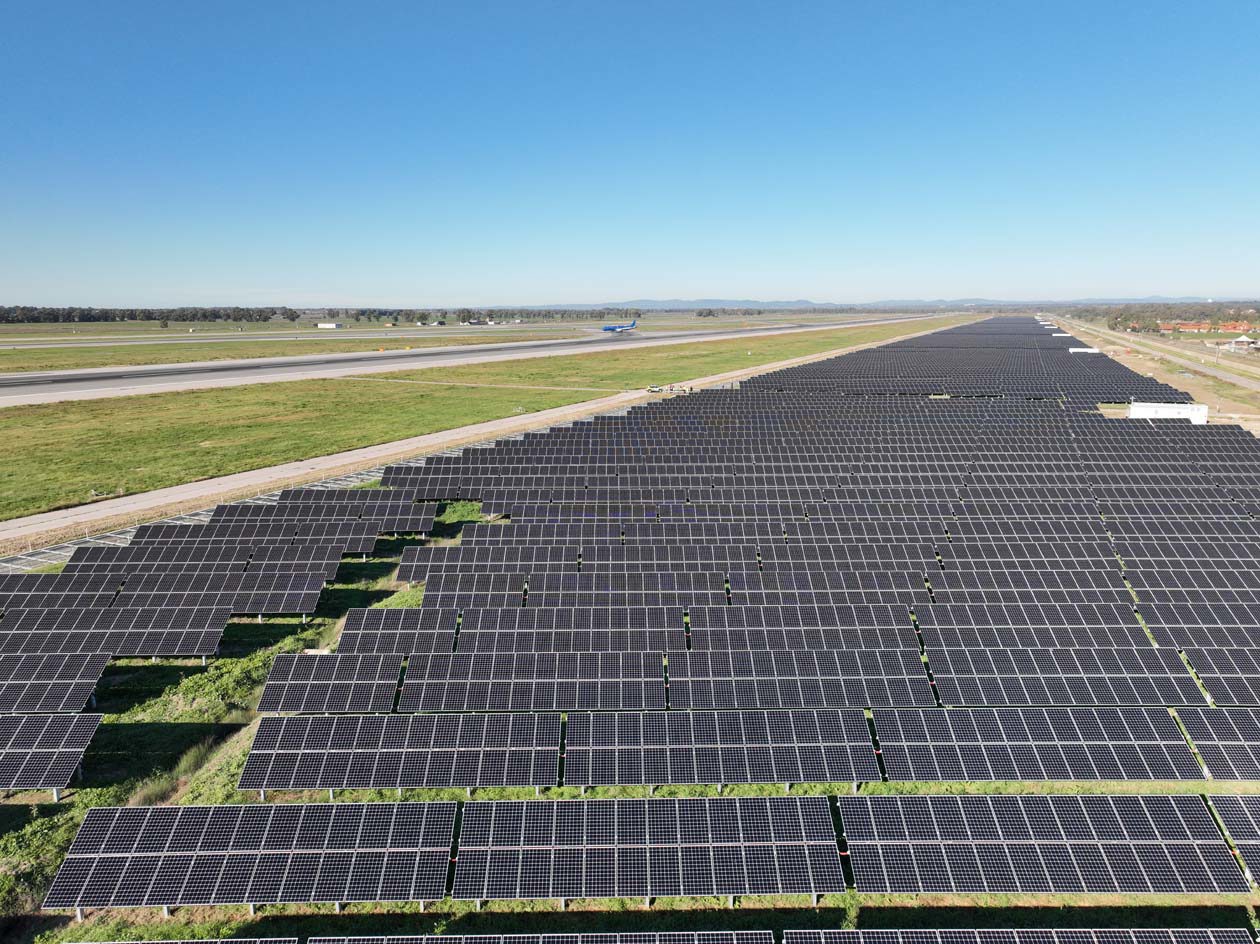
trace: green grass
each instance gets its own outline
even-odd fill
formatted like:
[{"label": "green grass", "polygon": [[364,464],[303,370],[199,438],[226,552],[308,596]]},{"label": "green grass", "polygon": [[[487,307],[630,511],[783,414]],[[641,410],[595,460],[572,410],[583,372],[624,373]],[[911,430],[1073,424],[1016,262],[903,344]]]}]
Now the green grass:
[{"label": "green grass", "polygon": [[0,520],[277,464],[486,421],[517,412],[535,412],[591,398],[591,392],[490,389],[324,381],[298,382],[0,409],[0,440],[6,444],[6,461],[0,464]]},{"label": "green grass", "polygon": [[55,574],[60,573],[64,570],[65,562],[58,562],[39,566],[26,572],[40,574]]},{"label": "green grass", "polygon": [[[0,464],[0,520],[347,450],[589,400],[603,395],[592,389],[523,389],[374,382],[343,378],[15,407],[0,410],[0,441],[5,444],[6,461]],[[377,378],[531,386],[637,389],[652,383],[668,383],[957,323],[960,319],[935,319],[911,324],[835,330],[737,341],[709,342],[599,354],[527,359],[504,363],[381,374]]]},{"label": "green grass", "polygon": [[331,340],[294,338],[275,340],[265,336],[238,341],[118,345],[46,347],[0,350],[0,373],[164,364],[243,359],[389,350],[420,349],[458,345],[473,345],[500,342],[561,339],[578,336],[573,331],[525,332],[517,330],[482,336],[454,335],[416,338],[384,336],[377,338]]},{"label": "green grass", "polygon": [[969,318],[941,318],[917,322],[807,332],[775,336],[695,343],[655,348],[636,348],[610,353],[595,353],[520,360],[507,365],[491,363],[395,372],[385,375],[392,379],[409,379],[457,383],[502,383],[507,375],[513,384],[546,386],[583,385],[635,390],[654,384],[671,384],[835,349],[885,340],[897,336],[956,325]]}]

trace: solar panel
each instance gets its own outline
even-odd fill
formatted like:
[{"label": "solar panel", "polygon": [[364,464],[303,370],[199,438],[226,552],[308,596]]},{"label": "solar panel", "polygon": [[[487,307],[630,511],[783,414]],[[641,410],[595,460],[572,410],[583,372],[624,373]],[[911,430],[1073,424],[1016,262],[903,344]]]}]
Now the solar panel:
[{"label": "solar panel", "polygon": [[874,709],[873,716],[882,759],[890,780],[915,781],[1161,780],[1202,779],[1204,774],[1171,715],[1163,708],[1083,708],[919,709]]},{"label": "solar panel", "polygon": [[456,803],[403,803],[102,808],[90,809],[44,901],[45,909],[287,902],[419,901],[444,898],[453,837]]},{"label": "solar panel", "polygon": [[213,607],[230,609],[233,613],[250,614],[310,614],[316,609],[325,580],[322,574],[247,572],[238,574],[171,574],[153,573],[128,577],[118,597],[118,605],[132,607]]},{"label": "solar panel", "polygon": [[1260,874],[1260,796],[1247,796],[1222,795],[1212,797],[1211,802],[1239,852],[1245,865],[1253,874]]},{"label": "solar panel", "polygon": [[259,711],[315,713],[330,712],[392,712],[402,669],[403,656],[396,654],[282,654],[277,655],[269,674],[258,707]]},{"label": "solar panel", "polygon": [[1197,648],[1187,647],[1184,651],[1187,659],[1204,687],[1217,705],[1260,705],[1260,652],[1253,648],[1229,647]]},{"label": "solar panel", "polygon": [[561,715],[352,715],[333,717],[262,718],[239,783],[240,789],[307,789],[541,786],[558,786],[561,743]]},{"label": "solar panel", "polygon": [[264,520],[198,525],[153,524],[140,526],[131,537],[129,547],[151,544],[172,545],[215,545],[249,543],[256,545],[269,544],[336,544],[346,553],[367,554],[373,550],[380,530],[377,522],[352,520],[318,521],[268,521]]},{"label": "solar panel", "polygon": [[47,654],[0,654],[0,713],[53,713],[81,711],[92,697],[94,689],[110,658],[108,654],[51,653]]},{"label": "solar panel", "polygon": [[[431,935],[339,938],[333,937],[309,938],[307,944],[774,944],[773,932],[757,931],[654,932],[638,931],[619,933],[586,933],[576,934],[556,933],[501,935],[495,934],[461,935]],[[1185,942],[1185,944],[1245,944],[1238,940],[1205,941],[1199,942]],[[1152,941],[1133,944],[1181,944],[1181,942],[1158,942]]]},{"label": "solar panel", "polygon": [[0,715],[0,789],[10,790],[63,788],[70,782],[101,719],[101,715],[91,714],[72,715]]},{"label": "solar panel", "polygon": [[465,804],[452,898],[460,899],[601,898],[762,894],[820,894],[844,891],[845,885],[827,799],[820,797],[777,797],[769,798],[629,799],[568,802],[472,802]]},{"label": "solar panel", "polygon": [[1201,797],[1140,795],[1048,796],[934,796],[838,797],[838,804],[858,892],[1011,892],[1164,893],[1244,891],[1249,887]]},{"label": "solar panel", "polygon": [[1097,929],[1061,928],[967,929],[933,930],[915,927],[906,929],[852,930],[784,930],[782,944],[1252,944],[1251,935],[1244,928],[1142,928],[1134,929],[1112,928]]},{"label": "solar panel", "polygon": [[866,719],[861,709],[776,711],[568,713],[565,744],[565,783],[570,785],[629,784],[803,782],[840,782],[877,781],[881,779]]},{"label": "solar panel", "polygon": [[669,706],[676,709],[855,707],[878,705],[934,705],[936,701],[928,681],[926,670],[917,650],[860,650],[805,651],[783,650],[746,651],[698,650],[669,654]]},{"label": "solar panel", "polygon": [[1148,648],[1087,649],[1075,648],[1045,649],[946,649],[928,648],[928,660],[942,705],[1131,705],[1200,704],[1207,701],[1175,650]]},{"label": "solar panel", "polygon": [[1216,709],[1192,707],[1177,708],[1177,713],[1191,741],[1214,778],[1226,780],[1260,780],[1260,711],[1253,709]]},{"label": "solar panel", "polygon": [[419,504],[404,500],[386,500],[374,499],[360,490],[361,500],[352,501],[296,502],[277,504],[233,504],[216,506],[209,523],[215,525],[243,522],[303,522],[366,521],[374,523],[381,532],[398,533],[426,533],[432,530],[436,504]]},{"label": "solar panel", "polygon": [[661,653],[602,652],[544,653],[418,653],[410,656],[398,706],[398,711],[529,711],[649,709],[666,707],[664,670]]},{"label": "solar panel", "polygon": [[[147,944],[298,944],[298,938],[240,938],[220,939],[198,939],[194,940],[182,939],[168,939],[151,941]],[[130,942],[114,941],[112,942],[102,942],[102,944],[128,944]]]},{"label": "solar panel", "polygon": [[107,608],[77,609],[9,609],[0,620],[0,653],[73,652],[105,652],[118,657],[141,656],[207,656],[215,653],[232,612],[228,608],[198,607],[143,608],[118,606]]}]

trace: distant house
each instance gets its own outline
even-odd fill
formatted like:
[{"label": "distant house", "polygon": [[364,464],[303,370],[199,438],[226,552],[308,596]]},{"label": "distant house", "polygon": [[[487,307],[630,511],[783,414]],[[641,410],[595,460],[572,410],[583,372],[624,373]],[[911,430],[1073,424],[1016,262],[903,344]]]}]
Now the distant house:
[{"label": "distant house", "polygon": [[1176,325],[1176,330],[1181,333],[1189,333],[1193,334],[1202,333],[1209,333],[1213,330],[1210,322],[1178,322]]},{"label": "distant house", "polygon": [[1222,322],[1220,325],[1220,331],[1224,333],[1229,333],[1240,332],[1244,333],[1251,330],[1252,326],[1248,321],[1238,321]]},{"label": "distant house", "polygon": [[1158,326],[1159,332],[1163,334],[1171,334],[1177,331],[1177,326],[1175,323],[1167,322],[1161,322]]},{"label": "distant house", "polygon": [[1245,334],[1221,345],[1234,352],[1247,352],[1254,349],[1257,342]]}]

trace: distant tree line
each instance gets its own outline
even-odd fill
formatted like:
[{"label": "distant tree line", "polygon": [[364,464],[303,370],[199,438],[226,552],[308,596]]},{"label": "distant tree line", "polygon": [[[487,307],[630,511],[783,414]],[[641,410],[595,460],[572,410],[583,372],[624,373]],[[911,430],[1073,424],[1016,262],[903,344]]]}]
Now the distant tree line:
[{"label": "distant tree line", "polygon": [[44,307],[39,306],[1,306],[0,311],[0,324],[25,323],[92,323],[138,321],[199,322],[229,321],[236,322],[267,322],[277,317],[296,322],[301,316],[299,311],[288,308],[200,307],[143,309],[131,308]]},{"label": "distant tree line", "polygon": [[[0,324],[31,323],[92,323],[133,321],[182,322],[245,322],[342,320],[407,323],[444,321],[449,324],[479,321],[511,322],[518,319],[524,322],[589,320],[594,321],[627,321],[644,317],[642,309],[611,307],[592,309],[546,308],[472,308],[444,309],[335,308],[247,307],[225,306],[164,308],[128,308],[0,306]],[[720,308],[653,310],[653,314],[692,314],[701,318],[754,318],[771,314],[812,315],[867,313],[888,315],[895,312],[887,308],[852,305],[848,306],[773,309],[767,308]],[[1094,317],[1093,313],[1107,309],[1077,309],[1083,317]],[[1183,306],[1145,306],[1181,310]],[[1191,317],[1192,312],[1182,311],[1178,317]]]},{"label": "distant tree line", "polygon": [[1232,301],[1227,302],[1145,303],[1069,307],[1061,310],[1066,314],[1081,319],[1105,324],[1113,330],[1133,330],[1143,332],[1158,332],[1160,323],[1184,321],[1218,323],[1234,321],[1255,321],[1255,311],[1260,309],[1260,301]]}]

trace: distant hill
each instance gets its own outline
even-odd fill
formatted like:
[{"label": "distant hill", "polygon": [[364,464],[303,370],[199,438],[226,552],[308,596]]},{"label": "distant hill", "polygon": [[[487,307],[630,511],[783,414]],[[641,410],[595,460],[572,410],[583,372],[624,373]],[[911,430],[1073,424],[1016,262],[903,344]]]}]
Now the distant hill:
[{"label": "distant hill", "polygon": [[1059,299],[1027,299],[1019,300],[983,298],[927,299],[889,299],[858,303],[819,302],[807,299],[776,300],[704,298],[688,299],[639,299],[593,304],[565,304],[538,306],[521,306],[563,310],[596,310],[600,309],[685,310],[716,308],[771,310],[832,309],[1001,307],[1010,306],[1157,303],[1172,304],[1231,300],[1227,298],[1146,296],[1137,297]]}]

